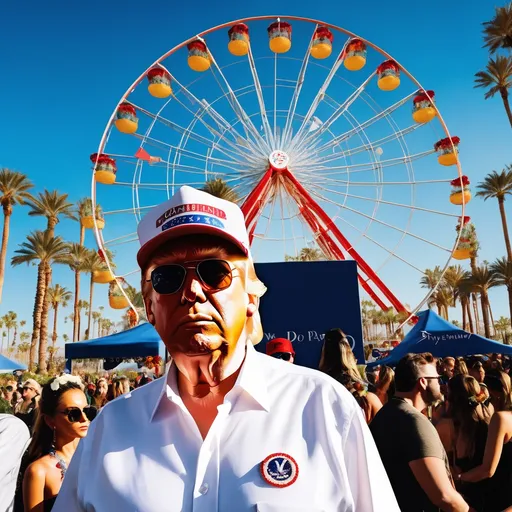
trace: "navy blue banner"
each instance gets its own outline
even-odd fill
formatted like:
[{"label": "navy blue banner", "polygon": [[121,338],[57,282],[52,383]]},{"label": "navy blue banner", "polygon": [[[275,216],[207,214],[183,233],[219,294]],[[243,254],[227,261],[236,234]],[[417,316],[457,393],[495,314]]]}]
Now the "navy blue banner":
[{"label": "navy blue banner", "polygon": [[255,265],[258,276],[268,288],[260,303],[260,310],[265,338],[255,347],[258,351],[265,352],[266,343],[272,338],[288,338],[293,344],[296,354],[296,364],[312,368],[318,368],[324,335],[327,330],[339,327],[344,331],[360,364],[364,364],[364,355],[362,335],[362,326],[357,275],[357,264],[353,261],[323,261],[319,262],[299,262],[261,263]]}]

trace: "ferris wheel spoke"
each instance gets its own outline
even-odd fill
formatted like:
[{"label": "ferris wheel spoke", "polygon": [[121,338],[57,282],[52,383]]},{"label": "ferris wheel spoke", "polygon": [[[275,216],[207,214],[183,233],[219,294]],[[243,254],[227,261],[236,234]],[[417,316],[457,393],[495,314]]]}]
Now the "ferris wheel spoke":
[{"label": "ferris wheel spoke", "polygon": [[[318,165],[314,161],[311,166],[302,166],[299,173],[306,172],[310,173],[315,172],[322,172],[322,176],[327,176],[333,174],[333,173],[323,171],[336,171],[345,170],[345,172],[336,172],[335,175],[342,174],[346,174],[358,172],[365,172],[378,170],[384,168],[405,164],[421,159],[434,153],[434,150],[428,150],[428,151],[411,155],[373,162],[368,162],[357,164],[338,166],[330,166]],[[321,160],[317,163],[323,163]]]},{"label": "ferris wheel spoke", "polygon": [[[241,144],[239,133],[235,132],[235,141],[229,140],[225,135],[226,131],[221,132],[206,122],[203,118],[203,114],[208,111],[209,105],[204,99],[201,103],[204,111],[200,114],[195,112],[177,99],[175,100],[185,109],[194,116],[195,120],[198,121],[206,127],[210,133],[229,146],[233,152],[244,158],[250,158],[259,155],[250,145]],[[222,145],[216,144],[217,148],[222,152]],[[233,136],[232,128],[227,131]],[[217,123],[220,128],[224,127],[223,124]],[[187,133],[193,133],[190,129]]]},{"label": "ferris wheel spoke", "polygon": [[111,215],[124,214],[128,213],[133,214],[133,213],[147,210],[154,208],[158,204],[151,204],[153,205],[145,206],[135,206],[131,208],[125,209],[119,209],[115,210],[103,211],[103,215]]},{"label": "ferris wheel spoke", "polygon": [[347,40],[335,61],[327,77],[322,85],[319,89],[312,103],[297,132],[290,142],[290,153],[297,145],[297,143],[301,138],[308,125],[325,94],[331,82],[342,63],[346,47],[349,41]]},{"label": "ferris wheel spoke", "polygon": [[[422,211],[439,215],[455,218],[459,218],[461,215],[425,208],[420,207],[413,205],[408,205],[384,200],[380,199],[376,199],[368,197],[360,196],[323,187],[316,185],[311,185],[314,187],[325,192],[361,200],[373,202],[379,202],[377,203],[418,211]],[[333,202],[334,205],[338,203]]]},{"label": "ferris wheel spoke", "polygon": [[316,176],[316,183],[330,183],[334,185],[338,185],[343,186],[347,185],[360,187],[359,186],[373,187],[374,188],[384,186],[414,186],[430,184],[450,183],[451,179],[435,180],[409,181],[383,181],[361,182],[357,182],[326,177],[322,174],[320,177]]},{"label": "ferris wheel spoke", "polygon": [[[292,97],[287,113],[285,125],[282,135],[280,145],[283,147],[287,147],[291,141],[292,133],[292,124],[296,111],[297,104],[301,93],[305,78],[305,76],[308,66],[311,53],[311,49],[313,41],[313,36],[305,53],[297,79],[295,83],[294,91]],[[318,25],[316,25],[313,34],[317,31]]]},{"label": "ferris wheel spoke", "polygon": [[[218,126],[226,129],[233,137],[235,141],[239,143],[243,140],[239,132],[237,132],[234,128],[212,105],[212,104],[205,99],[201,100],[195,95],[185,86],[169,73],[173,79],[180,88],[180,92],[184,94],[188,98],[190,102],[201,106],[203,109]],[[216,99],[216,102],[226,97],[226,93],[220,97]],[[183,106],[188,109],[182,102],[178,102]],[[175,99],[179,101],[176,94]]]},{"label": "ferris wheel spoke", "polygon": [[265,134],[267,142],[272,148],[272,149],[276,149],[276,140],[273,134],[269,123],[264,101],[262,89],[252,52],[251,46],[249,43],[248,52],[248,57],[249,65],[253,79],[255,90],[257,96],[262,124]]},{"label": "ferris wheel spoke", "polygon": [[[378,113],[373,117],[360,124],[355,128],[343,133],[321,146],[316,148],[316,152],[322,152],[331,149],[340,143],[346,141],[355,135],[359,133],[378,121],[386,117],[411,100],[411,98],[417,93],[412,93],[384,110]],[[305,148],[303,152],[312,149],[310,148]]]},{"label": "ferris wheel spoke", "polygon": [[[157,121],[183,136],[186,136],[199,143],[209,148],[211,148],[214,141],[193,132],[191,130],[169,120],[158,114],[154,114],[150,111],[132,103],[133,106],[147,116],[155,121]],[[231,145],[232,149],[228,149],[217,142],[217,150],[229,157],[234,157],[234,162],[241,157],[245,158],[246,156],[240,150],[240,146],[231,143],[226,137],[220,136],[223,141]],[[146,140],[150,140],[155,143],[165,146],[171,147],[171,146],[157,139],[148,137],[150,136],[135,133],[134,136],[142,140],[142,142],[146,142]]]},{"label": "ferris wheel spoke", "polygon": [[[270,151],[270,147],[264,139],[263,139],[251,120],[239,102],[237,97],[211,52],[210,53],[212,62],[217,72],[221,77],[224,84],[228,91],[226,97],[233,111],[246,131],[247,135],[251,134],[254,139],[250,139],[263,154],[268,154]],[[216,73],[213,74],[222,91],[225,92],[221,82],[218,78]]]},{"label": "ferris wheel spoke", "polygon": [[[339,107],[335,111],[318,129],[311,132],[302,138],[302,140],[297,142],[298,145],[307,149],[313,149],[321,139],[322,136],[332,125],[336,121],[347,111],[365,90],[368,83],[372,80],[375,75],[374,71]],[[300,157],[301,152],[296,155]]]}]

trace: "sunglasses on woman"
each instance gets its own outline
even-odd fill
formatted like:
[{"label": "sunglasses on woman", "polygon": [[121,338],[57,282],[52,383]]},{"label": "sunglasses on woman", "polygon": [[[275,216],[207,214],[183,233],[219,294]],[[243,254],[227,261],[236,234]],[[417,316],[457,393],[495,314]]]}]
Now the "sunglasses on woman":
[{"label": "sunglasses on woman", "polygon": [[97,413],[97,409],[93,406],[87,406],[82,409],[75,407],[71,407],[63,411],[58,411],[62,414],[66,414],[70,423],[75,423],[81,421],[83,414],[90,422],[96,417]]},{"label": "sunglasses on woman", "polygon": [[230,265],[227,261],[220,259],[207,259],[196,262],[194,261],[184,262],[194,265],[188,266],[177,264],[170,264],[159,266],[152,270],[150,279],[145,282],[151,282],[154,291],[161,295],[168,295],[176,293],[181,289],[185,281],[188,268],[194,270],[206,291],[212,292],[226,289],[231,285],[233,278],[232,269]]}]

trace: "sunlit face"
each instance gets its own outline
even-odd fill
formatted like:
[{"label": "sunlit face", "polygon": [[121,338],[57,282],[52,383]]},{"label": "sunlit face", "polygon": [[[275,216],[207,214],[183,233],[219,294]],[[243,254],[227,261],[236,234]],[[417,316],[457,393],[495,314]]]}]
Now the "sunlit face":
[{"label": "sunlit face", "polygon": [[24,387],[23,388],[22,394],[23,400],[26,402],[30,402],[36,395],[37,397],[37,391],[32,387],[28,385]]},{"label": "sunlit face", "polygon": [[108,383],[103,379],[102,379],[98,381],[97,385],[97,389],[101,395],[106,395],[108,391]]},{"label": "sunlit face", "polygon": [[212,237],[183,237],[166,246],[166,253],[150,261],[143,278],[150,279],[152,269],[162,265],[175,263],[193,267],[199,260],[216,258],[228,261],[232,269],[233,280],[228,288],[217,291],[208,291],[202,283],[197,274],[195,268],[189,268],[182,288],[178,292],[168,295],[161,295],[155,292],[151,286],[145,291],[144,298],[149,319],[166,345],[178,368],[193,384],[200,384],[204,378],[211,385],[225,378],[240,366],[245,352],[245,341],[244,336],[247,318],[251,315],[249,305],[255,302],[245,290],[245,270],[246,260],[227,243],[221,239]]},{"label": "sunlit face", "polygon": [[455,362],[455,361],[450,359],[444,362],[444,373],[449,379],[453,377],[454,376]]},{"label": "sunlit face", "polygon": [[442,398],[442,394],[440,386],[439,377],[435,364],[426,364],[421,366],[421,374],[419,379],[421,392],[423,400],[427,405],[433,404]]},{"label": "sunlit face", "polygon": [[78,408],[82,411],[88,404],[84,392],[78,389],[70,389],[62,394],[57,407],[57,411],[54,417],[46,419],[51,428],[55,428],[56,436],[66,439],[82,438],[86,436],[90,422],[83,413],[78,422],[71,422],[68,417],[69,410],[73,408]]}]

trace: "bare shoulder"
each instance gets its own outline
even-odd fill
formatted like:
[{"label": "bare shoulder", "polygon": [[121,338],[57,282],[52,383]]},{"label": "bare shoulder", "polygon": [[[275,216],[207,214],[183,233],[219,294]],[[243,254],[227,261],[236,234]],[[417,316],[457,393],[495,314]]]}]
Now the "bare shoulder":
[{"label": "bare shoulder", "polygon": [[494,413],[491,419],[491,423],[493,423],[499,427],[497,428],[503,428],[508,431],[512,430],[512,411],[499,411]]},{"label": "bare shoulder", "polygon": [[50,461],[49,460],[50,456],[43,456],[35,461],[26,468],[25,477],[32,479],[40,479],[45,477],[48,470]]}]

